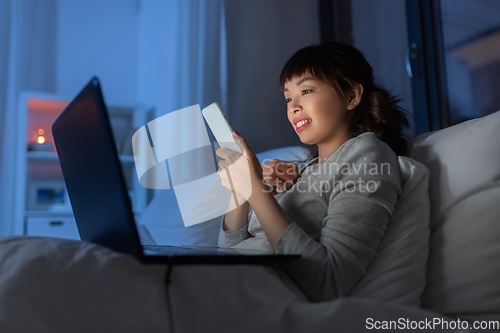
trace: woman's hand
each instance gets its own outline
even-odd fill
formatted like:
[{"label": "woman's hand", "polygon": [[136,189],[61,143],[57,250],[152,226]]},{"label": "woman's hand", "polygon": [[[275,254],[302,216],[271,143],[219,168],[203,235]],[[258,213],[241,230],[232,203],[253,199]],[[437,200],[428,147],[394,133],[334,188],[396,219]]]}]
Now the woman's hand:
[{"label": "woman's hand", "polygon": [[[263,228],[267,238],[273,248],[279,239],[292,222],[271,193],[270,188],[263,182],[263,170],[261,165],[255,154],[243,137],[236,132],[233,132],[234,139],[243,153],[241,154],[222,149],[217,149],[216,154],[225,160],[219,162],[220,169],[218,173],[222,181],[222,185],[236,193],[238,197],[243,197],[252,207]],[[235,225],[241,225],[243,220],[240,215],[240,218],[227,221]],[[237,213],[241,213],[244,209],[240,209]]]},{"label": "woman's hand", "polygon": [[298,177],[299,175],[299,169],[296,163],[274,159],[270,161],[262,164],[261,166],[263,170],[263,179],[266,184],[270,186],[275,186],[277,192],[284,192],[290,188]]},{"label": "woman's hand", "polygon": [[235,131],[233,137],[243,153],[241,154],[220,148],[215,152],[218,156],[224,159],[219,162],[219,169],[218,174],[224,187],[228,188],[238,196],[238,201],[242,198],[250,202],[251,199],[263,192],[270,192],[268,188],[263,181],[263,173],[261,165],[257,157],[244,138]]}]

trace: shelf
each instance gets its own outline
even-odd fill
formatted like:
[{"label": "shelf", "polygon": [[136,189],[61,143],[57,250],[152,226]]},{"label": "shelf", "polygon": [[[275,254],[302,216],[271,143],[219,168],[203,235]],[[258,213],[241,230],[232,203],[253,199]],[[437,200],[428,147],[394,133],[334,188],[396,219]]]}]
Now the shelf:
[{"label": "shelf", "polygon": [[73,216],[73,212],[70,210],[26,210],[25,213],[25,217],[29,218],[36,217],[66,217]]},{"label": "shelf", "polygon": [[[55,149],[46,151],[28,150],[28,147],[33,148],[30,144],[38,141],[42,135],[46,144],[54,144],[51,129],[52,125],[58,116],[65,108],[74,96],[61,96],[57,94],[29,91],[23,91],[19,93],[16,134],[16,148],[17,152],[15,180],[16,184],[14,196],[15,203],[14,224],[14,234],[38,234],[42,231],[40,226],[44,226],[45,235],[65,236],[66,232],[71,231],[58,225],[53,227],[45,222],[57,219],[56,221],[75,221],[70,205],[62,207],[49,209],[29,204],[39,192],[34,193],[36,183],[51,182],[63,183],[63,176],[60,166],[58,156]],[[128,191],[133,202],[133,213],[137,218],[147,205],[151,196],[149,190],[141,186],[136,174],[134,157],[132,153],[132,136],[135,130],[146,124],[154,112],[154,108],[147,108],[141,105],[107,105],[110,120],[110,124],[116,144],[117,152],[123,152],[128,155],[119,155],[119,159],[122,164],[122,169]]]},{"label": "shelf", "polygon": [[[33,151],[27,151],[27,157],[28,161],[39,162],[50,162],[59,163],[59,160],[57,154],[53,152]],[[120,155],[119,158],[122,163],[127,164],[132,164],[134,163],[134,159],[133,155]]]},{"label": "shelf", "polygon": [[[50,217],[73,217],[73,211],[69,210],[26,210],[24,214],[26,218],[43,217],[43,218]],[[136,218],[140,217],[141,212],[136,210],[133,210],[134,217]]]},{"label": "shelf", "polygon": [[27,157],[28,161],[52,162],[59,162],[57,154],[53,152],[33,151],[27,151]]}]

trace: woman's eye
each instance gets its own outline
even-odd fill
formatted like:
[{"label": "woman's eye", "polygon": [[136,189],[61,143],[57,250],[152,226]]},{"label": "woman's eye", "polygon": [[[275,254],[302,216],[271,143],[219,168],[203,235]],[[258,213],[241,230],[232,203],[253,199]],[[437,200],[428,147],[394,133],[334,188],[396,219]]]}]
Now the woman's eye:
[{"label": "woman's eye", "polygon": [[304,94],[308,94],[313,91],[310,89],[305,89],[307,90],[302,90],[302,93]]},{"label": "woman's eye", "polygon": [[285,102],[288,104],[290,101],[291,103],[291,98],[285,98]]}]

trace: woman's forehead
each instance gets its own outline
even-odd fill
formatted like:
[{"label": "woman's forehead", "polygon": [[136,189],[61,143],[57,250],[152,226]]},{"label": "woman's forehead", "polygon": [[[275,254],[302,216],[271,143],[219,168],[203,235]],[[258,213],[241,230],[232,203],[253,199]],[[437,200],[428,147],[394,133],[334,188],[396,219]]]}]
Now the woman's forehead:
[{"label": "woman's forehead", "polygon": [[289,80],[285,81],[284,88],[286,91],[287,86],[294,85],[299,85],[304,82],[309,80],[313,80],[317,81],[318,79],[308,71],[305,72],[301,74],[292,76]]}]

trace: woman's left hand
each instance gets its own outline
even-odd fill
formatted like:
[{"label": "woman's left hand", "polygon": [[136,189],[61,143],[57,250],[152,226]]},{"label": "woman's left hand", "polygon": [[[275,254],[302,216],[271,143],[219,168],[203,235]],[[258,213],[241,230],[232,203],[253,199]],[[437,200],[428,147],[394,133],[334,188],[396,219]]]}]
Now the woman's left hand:
[{"label": "woman's left hand", "polygon": [[262,191],[270,190],[263,182],[263,172],[260,162],[251,148],[246,141],[238,132],[234,131],[233,136],[234,140],[241,150],[242,154],[221,148],[217,149],[216,154],[220,157],[224,159],[219,162],[219,169],[218,174],[222,181],[222,185],[246,200],[250,202],[250,198]]}]

